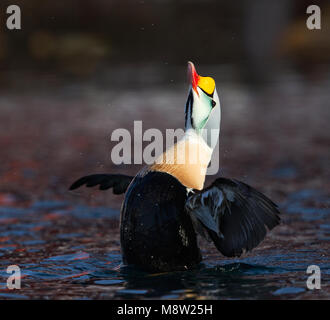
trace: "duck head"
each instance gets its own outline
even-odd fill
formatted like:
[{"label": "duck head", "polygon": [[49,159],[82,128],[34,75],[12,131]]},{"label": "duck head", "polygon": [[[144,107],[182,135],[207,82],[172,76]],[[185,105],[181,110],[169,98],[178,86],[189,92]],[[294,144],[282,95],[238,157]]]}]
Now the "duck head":
[{"label": "duck head", "polygon": [[198,75],[194,65],[192,62],[188,62],[188,77],[190,85],[186,104],[185,115],[185,129],[188,133],[192,131],[198,135],[200,135],[210,148],[213,149],[216,145],[219,135],[220,129],[221,111],[219,98],[218,96],[214,79],[210,77],[205,77]]}]

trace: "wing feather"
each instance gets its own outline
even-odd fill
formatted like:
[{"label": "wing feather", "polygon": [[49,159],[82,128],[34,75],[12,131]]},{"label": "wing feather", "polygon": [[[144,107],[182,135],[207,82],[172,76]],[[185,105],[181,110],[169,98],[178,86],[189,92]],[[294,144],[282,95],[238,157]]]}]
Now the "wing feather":
[{"label": "wing feather", "polygon": [[69,190],[73,190],[78,188],[83,185],[86,185],[86,187],[93,187],[99,185],[99,190],[105,190],[113,188],[113,194],[120,194],[125,193],[129,185],[133,178],[134,177],[120,174],[94,174],[92,175],[84,176],[76,181],[70,186]]},{"label": "wing feather", "polygon": [[192,194],[187,200],[185,208],[190,215],[199,221],[205,229],[219,251],[226,256],[240,256],[244,250],[249,251],[256,247],[265,237],[267,232],[280,223],[279,211],[277,205],[268,198],[265,195],[244,183],[233,179],[219,178],[212,183],[212,185],[201,192]]}]

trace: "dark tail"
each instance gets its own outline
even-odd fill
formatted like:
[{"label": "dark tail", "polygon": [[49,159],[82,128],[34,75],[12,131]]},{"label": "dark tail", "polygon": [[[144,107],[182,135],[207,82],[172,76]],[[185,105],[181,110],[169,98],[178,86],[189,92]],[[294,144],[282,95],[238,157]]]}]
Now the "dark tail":
[{"label": "dark tail", "polygon": [[86,187],[93,187],[99,185],[99,190],[105,190],[113,188],[113,194],[120,194],[125,193],[130,183],[134,177],[120,174],[95,174],[91,175],[85,176],[76,181],[70,186],[69,190],[73,190],[78,188],[86,183]]}]

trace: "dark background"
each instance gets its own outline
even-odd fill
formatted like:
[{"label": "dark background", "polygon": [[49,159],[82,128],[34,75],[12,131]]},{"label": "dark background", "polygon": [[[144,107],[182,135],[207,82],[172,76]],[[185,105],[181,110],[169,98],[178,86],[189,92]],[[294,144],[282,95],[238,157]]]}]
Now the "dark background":
[{"label": "dark background", "polygon": [[[304,186],[324,189],[329,178],[329,113],[330,7],[327,1],[318,1],[311,3],[320,5],[322,13],[322,30],[308,30],[306,25],[308,1],[192,1],[72,1],[29,1],[15,1],[22,11],[22,30],[8,31],[6,25],[6,6],[14,3],[3,0],[0,6],[0,141],[1,149],[0,190],[5,193],[13,193],[26,200],[47,197],[73,198],[66,190],[71,181],[83,174],[106,171],[135,173],[141,166],[113,166],[110,157],[111,146],[110,135],[114,129],[122,127],[132,130],[134,120],[143,120],[143,128],[177,128],[183,126],[183,112],[187,89],[186,66],[188,60],[193,60],[200,74],[215,77],[222,104],[222,129],[220,141],[220,174],[238,177],[259,186],[279,200],[287,191]],[[109,193],[105,196],[88,192],[78,200],[120,206]]]}]

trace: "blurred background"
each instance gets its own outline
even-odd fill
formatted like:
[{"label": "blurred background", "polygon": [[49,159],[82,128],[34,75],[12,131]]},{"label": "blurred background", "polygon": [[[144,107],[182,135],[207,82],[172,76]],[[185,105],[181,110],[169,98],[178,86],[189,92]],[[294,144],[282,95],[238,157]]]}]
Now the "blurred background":
[{"label": "blurred background", "polygon": [[[184,108],[188,85],[186,81],[187,60],[193,61],[201,75],[215,77],[222,104],[222,122],[220,142],[220,175],[233,176],[254,184],[280,200],[290,191],[303,187],[328,189],[330,145],[329,118],[330,84],[330,6],[328,1],[281,0],[221,1],[178,0],[130,1],[87,0],[47,1],[43,0],[15,1],[22,11],[22,29],[10,31],[6,27],[6,8],[13,2],[5,0],[0,3],[0,143],[1,148],[0,189],[3,195],[12,194],[25,201],[43,198],[63,198],[95,204],[103,203],[119,208],[122,199],[92,191],[69,195],[67,188],[73,180],[82,175],[95,172],[125,172],[134,174],[140,166],[112,166],[110,154],[113,144],[110,140],[111,132],[118,127],[133,130],[133,120],[143,120],[143,129],[152,128],[178,128],[183,126]],[[309,30],[306,26],[306,9],[312,3],[321,7],[321,30]]]},{"label": "blurred background", "polygon": [[[0,9],[0,299],[53,298],[196,298],[329,299],[329,281],[330,196],[330,1],[304,0],[248,0],[244,1],[200,0],[156,0],[150,1],[120,0],[71,0],[61,1],[39,0],[1,0]],[[119,211],[123,197],[99,190],[83,188],[69,192],[68,188],[74,180],[86,174],[110,172],[135,175],[142,165],[114,165],[111,160],[111,133],[118,128],[125,128],[132,132],[134,120],[143,120],[143,129],[158,128],[164,133],[167,128],[182,128],[184,124],[184,110],[188,89],[186,67],[189,60],[194,62],[199,74],[215,78],[222,107],[222,119],[219,149],[220,169],[217,175],[207,177],[206,186],[218,176],[237,178],[257,188],[278,204],[282,215],[282,224],[273,230],[256,249],[238,259],[227,259],[219,254],[213,246],[202,242],[201,246],[205,264],[203,269],[182,274],[153,277],[135,275],[122,268],[119,238]],[[22,290],[13,292],[6,288],[6,267],[17,263],[22,269]],[[320,266],[322,273],[322,290],[306,290],[306,269],[311,264]],[[20,5],[22,16],[22,30],[6,29],[7,5]],[[307,7],[313,4],[321,7],[321,30],[310,30],[306,27]]]}]

